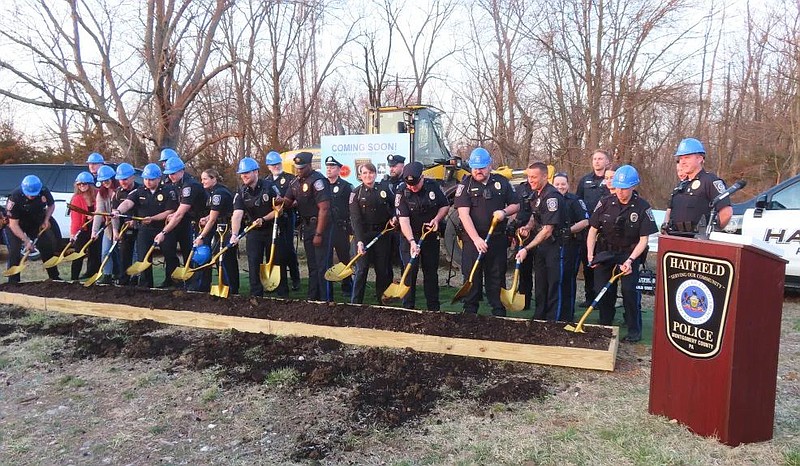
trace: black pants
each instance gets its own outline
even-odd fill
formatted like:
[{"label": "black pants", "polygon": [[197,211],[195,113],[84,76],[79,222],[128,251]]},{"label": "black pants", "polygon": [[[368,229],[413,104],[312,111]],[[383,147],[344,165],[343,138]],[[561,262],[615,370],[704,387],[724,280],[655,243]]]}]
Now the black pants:
[{"label": "black pants", "polygon": [[324,274],[330,266],[331,258],[331,243],[332,229],[329,222],[326,228],[322,233],[322,244],[318,247],[312,245],[316,230],[316,222],[306,222],[303,227],[303,241],[306,254],[309,279],[309,287],[307,296],[309,300],[330,301],[332,293],[331,284],[324,278]]},{"label": "black pants", "polygon": [[577,271],[580,259],[580,243],[576,240],[570,240],[565,243],[563,247],[564,252],[563,257],[562,292],[562,304],[559,321],[574,322],[574,315],[576,299],[576,287],[577,283],[576,278]]},{"label": "black pants", "polygon": [[127,268],[132,265],[134,257],[137,234],[138,230],[128,228],[123,234],[118,246],[120,261],[120,270],[117,277],[119,285],[128,285],[130,282],[130,278],[127,274]]},{"label": "black pants", "polygon": [[528,253],[524,261],[520,265],[519,293],[525,295],[525,305],[524,309],[530,309],[533,291],[533,253]]},{"label": "black pants", "polygon": [[[143,225],[139,230],[136,243],[137,255],[137,260],[142,261],[153,244],[154,239],[162,229],[151,228]],[[174,237],[169,233],[158,247],[165,258],[176,255]],[[151,266],[139,275],[138,286],[149,288],[153,288],[153,267]],[[171,276],[167,275],[164,281],[171,280]],[[149,259],[152,264],[154,252]]]},{"label": "black pants", "polygon": [[[372,265],[375,271],[376,277],[376,296],[378,304],[386,289],[392,281],[393,270],[390,263],[391,251],[391,238],[387,235],[383,235],[372,247],[368,249],[365,255],[357,261],[354,276],[352,293],[350,303],[363,303],[369,266]],[[364,242],[368,243],[377,236],[380,232],[369,232],[365,234]]]},{"label": "black pants", "polygon": [[[438,274],[440,247],[439,237],[437,233],[433,233],[423,241],[417,261],[412,267],[406,280],[406,284],[410,285],[410,289],[403,299],[403,307],[409,309],[415,309],[415,295],[418,271],[421,268],[423,272],[423,288],[425,296],[427,309],[431,311],[440,311],[440,306],[439,293]],[[404,240],[400,245],[400,253],[406,265],[410,260],[410,243]]]},{"label": "black pants", "polygon": [[[350,229],[349,224],[336,222],[332,227],[332,238],[333,262],[340,262],[347,264],[351,258],[351,252]],[[351,298],[353,283],[352,277],[348,277],[341,282],[341,290],[343,295],[349,299]],[[333,299],[333,294],[330,298]]]},{"label": "black pants", "polygon": [[[596,292],[595,288],[594,269],[590,268],[588,264],[588,254],[585,239],[579,243],[581,243],[579,254],[580,254],[580,264],[583,270],[584,284],[584,295],[585,301],[591,303],[593,300]],[[578,271],[576,267],[576,275]]]},{"label": "black pants", "polygon": [[288,270],[288,275],[294,284],[298,284],[300,280],[299,265],[294,238],[295,240],[296,213],[292,210],[280,216],[278,222],[279,232],[277,244],[281,254],[283,268]]},{"label": "black pants", "polygon": [[535,248],[533,262],[535,294],[535,304],[534,319],[555,321],[560,319],[563,298],[562,293],[563,261],[564,261],[563,250],[560,244],[551,238]]},{"label": "black pants", "polygon": [[[632,265],[632,274],[620,276],[617,282],[622,291],[623,304],[625,311],[625,321],[628,328],[627,336],[636,339],[641,338],[642,327],[641,306],[641,292],[635,288],[639,279],[641,263],[639,257]],[[601,325],[613,325],[614,318],[616,313],[615,305],[617,294],[617,285],[615,284],[606,293],[598,304]],[[622,263],[629,257],[629,253],[617,254],[614,262],[600,266],[595,269],[596,284],[598,293],[611,277],[613,267]]]},{"label": "black pants", "polygon": [[[508,244],[508,240],[505,234],[495,234],[488,240],[488,252],[483,255],[480,263],[474,275],[472,287],[464,298],[464,312],[477,313],[485,286],[486,297],[493,314],[499,316],[505,316],[506,312],[500,300],[500,291],[505,285],[505,275],[507,266],[506,255]],[[469,279],[469,275],[478,256],[478,252],[473,242],[468,238],[463,242],[462,259],[462,271],[465,282]]]},{"label": "black pants", "polygon": [[[86,271],[86,276],[94,275],[99,270],[99,266],[101,261],[100,257],[102,248],[102,233],[95,241],[90,244],[85,252],[86,256],[71,261],[70,267],[71,273],[71,280],[75,281],[80,278],[80,273],[83,267],[84,259],[86,259],[87,266]],[[80,230],[73,245],[76,252],[82,249],[91,238],[91,232],[87,230]]]},{"label": "black pants", "polygon": [[185,265],[193,246],[194,226],[194,222],[190,221],[187,217],[184,217],[175,229],[174,228],[167,236],[175,247],[169,248],[170,253],[168,256],[162,245],[162,251],[164,255],[165,265],[165,274],[164,286],[172,285],[174,280],[170,277],[179,264],[177,253],[177,248],[180,248],[183,264]]},{"label": "black pants", "polygon": [[[250,272],[250,296],[264,296],[264,287],[261,283],[260,273],[261,265],[269,260],[270,251],[272,247],[272,223],[270,222],[263,228],[252,230],[247,235],[247,239],[245,249],[247,252],[247,267]],[[276,239],[275,258],[272,262],[280,272],[280,278],[281,282],[275,290],[276,294],[281,297],[285,297],[289,295],[289,288],[286,282],[286,269],[281,266],[281,256]]]},{"label": "black pants", "polygon": [[[11,232],[10,228],[7,227],[2,230],[5,237],[5,241],[8,251],[8,258],[7,267],[9,268],[20,264],[22,256],[21,248],[24,246],[22,241]],[[45,262],[56,254],[55,251],[57,247],[57,239],[54,231],[53,224],[51,221],[51,228],[43,232],[36,245],[41,255],[41,260]],[[57,266],[46,269],[49,278],[53,280],[60,280]],[[35,239],[38,232],[38,227],[31,229],[23,229],[30,239]],[[8,283],[20,283],[20,274],[18,273],[8,277]]]}]

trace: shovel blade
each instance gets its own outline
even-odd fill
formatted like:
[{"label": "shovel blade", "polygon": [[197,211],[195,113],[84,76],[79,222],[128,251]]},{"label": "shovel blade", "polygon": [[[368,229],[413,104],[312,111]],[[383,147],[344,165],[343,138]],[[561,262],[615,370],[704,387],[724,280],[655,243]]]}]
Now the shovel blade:
[{"label": "shovel blade", "polygon": [[49,259],[43,263],[44,267],[46,268],[50,268],[56,266],[63,261],[64,257],[62,256],[54,256]]},{"label": "shovel blade", "polygon": [[140,274],[146,270],[151,266],[151,262],[136,262],[126,269],[126,273],[131,276]]},{"label": "shovel blade", "polygon": [[565,330],[578,333],[586,333],[583,329],[582,325],[574,326],[571,324],[569,324],[564,327]]},{"label": "shovel blade", "polygon": [[102,275],[102,267],[101,270],[87,279],[83,284],[84,287],[88,287],[95,283]]},{"label": "shovel blade", "polygon": [[87,254],[84,252],[74,252],[64,257],[63,260],[64,262],[68,262],[76,260],[84,257]]},{"label": "shovel blade", "polygon": [[452,298],[451,304],[454,304],[467,295],[471,289],[472,285],[472,281],[468,281],[464,283],[464,284]]},{"label": "shovel blade", "polygon": [[266,291],[274,291],[280,284],[281,279],[280,274],[280,268],[272,264],[265,272],[262,276],[262,285]]},{"label": "shovel blade", "polygon": [[4,277],[10,277],[19,273],[25,268],[26,264],[20,264],[20,265],[9,267],[3,274]]},{"label": "shovel blade", "polygon": [[229,293],[229,287],[226,285],[211,285],[210,295],[223,298],[227,298]]},{"label": "shovel blade", "polygon": [[181,281],[186,281],[190,279],[193,275],[194,271],[187,266],[185,267],[179,267],[175,269],[171,275],[173,279]]},{"label": "shovel blade", "polygon": [[350,276],[354,273],[353,269],[345,264],[340,262],[336,264],[331,267],[326,271],[324,276],[326,280],[336,282],[341,281]]},{"label": "shovel blade", "polygon": [[508,311],[519,312],[524,308],[525,304],[525,296],[519,293],[516,293],[511,290],[506,289],[502,287],[500,294],[501,302],[504,308]]}]

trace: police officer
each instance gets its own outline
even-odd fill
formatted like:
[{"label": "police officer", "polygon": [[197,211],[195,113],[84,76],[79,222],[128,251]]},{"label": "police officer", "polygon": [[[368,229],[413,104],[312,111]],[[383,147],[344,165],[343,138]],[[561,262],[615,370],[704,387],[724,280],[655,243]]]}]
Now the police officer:
[{"label": "police officer", "polygon": [[[588,212],[592,212],[599,201],[610,193],[604,182],[606,168],[610,163],[610,156],[608,152],[604,150],[598,149],[593,152],[591,161],[592,171],[581,178],[577,183],[576,192],[577,197],[583,201]],[[588,264],[586,247],[585,242],[581,242],[580,253],[580,262],[583,268],[584,284],[584,293],[585,299],[580,305],[587,308],[594,298],[594,281],[593,270]]]},{"label": "police officer", "polygon": [[[597,293],[610,278],[615,265],[625,274],[620,280],[628,332],[623,341],[630,342],[638,342],[641,338],[642,325],[640,303],[641,293],[635,288],[638,282],[640,265],[647,245],[648,236],[657,231],[650,205],[633,190],[640,182],[637,170],[629,165],[625,165],[616,170],[612,184],[616,191],[614,195],[602,199],[589,219],[590,227],[587,239],[588,256],[591,261],[603,251],[596,247],[597,234],[602,234],[605,239],[605,250],[610,258],[601,264],[595,264]],[[601,325],[612,325],[615,315],[614,300],[603,299],[598,305]],[[616,297],[616,292],[610,296]]]},{"label": "police officer", "polygon": [[[513,220],[509,222],[507,229],[507,234],[510,238],[514,238],[515,242],[519,241],[516,237],[516,232],[522,226],[527,225],[532,215],[530,199],[534,196],[534,192],[529,183],[525,182],[517,185],[515,189],[518,198],[520,202],[520,208]],[[533,288],[533,254],[528,254],[520,265],[518,292],[525,296],[525,301],[524,310],[529,310],[531,304]],[[518,249],[522,247],[522,244],[517,244]]]},{"label": "police officer", "polygon": [[[331,214],[333,235],[332,240],[332,248],[339,262],[348,263],[350,259],[350,238],[353,233],[350,217],[349,206],[353,185],[340,177],[341,163],[332,156],[328,156],[325,161],[326,169],[326,175],[331,187]],[[349,277],[342,281],[341,288],[343,295],[350,297],[352,290],[352,278]]]},{"label": "police officer", "polygon": [[[129,226],[122,236],[119,240],[120,268],[121,268],[118,283],[123,286],[131,284],[131,277],[127,275],[126,270],[133,262],[137,234],[139,223],[132,220],[128,220]],[[112,211],[118,210],[121,203],[135,190],[142,186],[135,179],[136,175],[134,167],[127,163],[120,163],[116,169],[115,178],[119,184],[112,197],[111,207]],[[122,227],[119,223],[119,219],[113,219],[115,231],[119,232]]]},{"label": "police officer", "polygon": [[[216,251],[230,243],[231,222],[234,194],[226,186],[219,182],[221,174],[215,169],[206,169],[201,174],[201,182],[206,192],[208,214],[199,220],[200,232],[195,239],[193,246],[198,248],[204,245],[209,246],[216,244]],[[239,294],[239,271],[237,253],[237,248],[231,247],[222,256],[223,267],[227,275],[230,293]],[[205,292],[210,291],[212,272],[211,267],[201,270],[195,290]],[[226,232],[221,242],[213,240],[217,235],[218,227]]]},{"label": "police officer", "polygon": [[576,277],[580,260],[580,253],[581,245],[585,246],[585,231],[588,226],[589,215],[583,200],[576,195],[569,192],[569,179],[567,173],[556,173],[553,180],[553,186],[564,196],[565,203],[566,229],[561,236],[563,248],[563,258],[564,269],[562,281],[562,303],[561,320],[570,322],[574,321],[574,313],[576,297]]},{"label": "police officer", "polygon": [[[473,150],[469,158],[471,174],[465,177],[457,187],[454,204],[457,209],[464,233],[462,255],[462,269],[465,283],[480,252],[484,255],[473,279],[473,286],[464,298],[464,312],[477,313],[482,296],[482,289],[485,283],[486,296],[493,314],[504,316],[505,310],[500,299],[500,289],[505,286],[506,254],[508,239],[505,233],[507,218],[519,210],[518,198],[506,177],[490,173],[492,160],[486,148],[479,147]],[[487,243],[485,239],[493,218],[497,218],[499,222]]]},{"label": "police officer", "polygon": [[696,233],[701,220],[710,221],[710,215],[712,207],[717,209],[718,215],[717,224],[719,229],[725,228],[732,215],[729,196],[718,202],[716,206],[710,206],[716,196],[727,189],[725,183],[713,173],[704,170],[704,164],[706,152],[701,142],[693,138],[686,138],[681,141],[675,154],[679,168],[688,181],[683,190],[673,194],[670,218],[671,222],[670,233],[682,234],[689,234]]},{"label": "police officer", "polygon": [[422,164],[415,161],[405,166],[403,172],[404,183],[399,184],[395,199],[396,212],[404,240],[400,246],[402,256],[407,257],[421,255],[414,267],[410,270],[406,283],[410,283],[410,289],[403,299],[403,307],[414,310],[417,275],[420,266],[424,272],[423,283],[427,309],[433,311],[440,311],[438,275],[439,259],[439,234],[430,233],[418,248],[417,243],[420,238],[423,228],[428,228],[437,233],[441,223],[449,211],[449,203],[437,181],[425,179]]},{"label": "police officer", "polygon": [[529,252],[533,250],[533,263],[535,306],[534,319],[551,320],[560,320],[564,297],[561,290],[564,271],[563,238],[566,221],[564,216],[565,202],[563,197],[554,186],[549,183],[547,178],[548,170],[546,164],[538,161],[528,166],[526,171],[528,182],[534,192],[529,201],[531,205],[531,217],[527,225],[520,228],[522,238],[533,237],[516,255],[517,260],[525,260]]},{"label": "police officer", "polygon": [[293,159],[298,176],[292,181],[285,197],[290,206],[295,202],[299,216],[306,255],[309,275],[309,282],[308,299],[329,301],[331,297],[330,283],[323,277],[330,265],[331,255],[331,237],[332,233],[330,213],[331,192],[328,180],[318,172],[313,170],[312,165],[313,155],[309,152],[300,152]]},{"label": "police officer", "polygon": [[[402,173],[405,165],[406,158],[400,155],[390,153],[387,157],[387,163],[389,168],[388,173],[384,176],[383,180],[389,187],[393,198],[397,191],[398,187],[403,181]],[[391,241],[390,249],[391,251],[391,266],[401,266],[410,259],[407,257],[402,257],[400,250],[400,245],[405,241],[401,231],[396,230],[389,233]]]},{"label": "police officer", "polygon": [[[26,250],[33,254],[38,250],[41,255],[41,259],[45,262],[53,256],[58,242],[52,227],[51,217],[55,209],[54,199],[49,189],[43,186],[41,180],[35,175],[28,175],[22,179],[20,187],[15,189],[9,194],[6,205],[6,214],[8,225],[3,230],[8,251],[8,268],[19,265],[22,255]],[[46,269],[49,278],[53,280],[59,280],[59,272],[56,266]],[[20,283],[20,273],[8,277],[8,283]]]},{"label": "police officer", "polygon": [[[239,163],[237,172],[240,176],[242,184],[235,196],[233,201],[232,234],[231,244],[238,244],[237,236],[242,230],[242,220],[246,214],[249,223],[258,225],[248,233],[246,245],[251,296],[263,296],[264,289],[259,276],[260,264],[268,260],[271,248],[273,224],[275,217],[274,203],[282,202],[277,187],[269,180],[259,178],[259,166],[257,161],[250,157],[245,157]],[[281,265],[280,251],[276,248],[276,257],[273,262],[280,270],[280,283],[275,291],[279,297],[288,297],[288,289],[285,270]]]},{"label": "police officer", "polygon": [[[194,231],[200,218],[206,215],[207,194],[202,185],[185,171],[185,163],[178,157],[171,157],[165,163],[164,173],[168,176],[179,198],[180,205],[174,213],[170,215],[163,230],[156,236],[155,241],[161,244],[165,240],[180,246],[184,266],[186,266],[192,246]],[[174,286],[171,275],[178,265],[177,253],[168,257],[165,252],[166,274],[162,288]],[[172,236],[167,240],[166,236]]]},{"label": "police officer", "polygon": [[[291,279],[292,283],[291,287],[292,291],[298,291],[300,284],[299,264],[294,240],[297,217],[296,209],[286,206],[282,211],[278,221],[279,234],[278,239],[278,247],[280,248],[282,261],[282,267],[288,269],[288,274]],[[281,155],[275,151],[270,151],[267,155],[265,161],[270,173],[267,177],[278,188],[281,197],[285,197],[291,183],[295,176],[294,174],[288,173],[283,170],[283,161]]]},{"label": "police officer", "polygon": [[[162,172],[166,169],[166,161],[174,157],[180,158],[178,154],[174,149],[168,148],[163,148],[160,153],[159,163],[161,164]],[[161,184],[172,184],[168,174],[164,173],[161,180]]]},{"label": "police officer", "polygon": [[[113,213],[123,214],[133,210],[133,215],[144,218],[137,234],[136,248],[140,261],[155,242],[155,238],[163,230],[168,216],[176,211],[179,205],[178,196],[172,187],[159,185],[163,173],[157,164],[151,163],[144,167],[142,174],[144,185],[132,191]],[[171,257],[176,255],[175,242],[171,239],[172,235],[165,235],[162,243],[157,243],[165,257]],[[139,277],[138,286],[153,288],[153,274],[152,267],[148,267]]]},{"label": "police officer", "polygon": [[[377,174],[375,165],[368,162],[359,166],[358,170],[362,184],[355,188],[350,196],[349,211],[356,241],[357,253],[364,253],[366,245],[372,241],[385,227],[387,222],[394,217],[393,200],[389,186],[386,182],[375,183]],[[375,243],[357,263],[351,299],[352,303],[363,303],[368,272],[370,264],[374,267],[376,276],[376,296],[378,303],[386,289],[392,281],[392,270],[390,262],[391,255],[391,239],[388,233]]]}]

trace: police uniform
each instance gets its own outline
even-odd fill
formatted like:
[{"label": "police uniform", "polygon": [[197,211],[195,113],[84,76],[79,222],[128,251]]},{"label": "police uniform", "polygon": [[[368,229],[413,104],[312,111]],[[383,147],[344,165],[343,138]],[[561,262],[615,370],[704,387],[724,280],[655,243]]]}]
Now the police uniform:
[{"label": "police uniform", "polygon": [[[508,240],[506,232],[507,219],[496,226],[492,236],[488,241],[488,251],[483,256],[473,279],[473,286],[464,298],[464,312],[477,313],[483,295],[482,290],[485,281],[486,296],[494,315],[505,316],[505,310],[500,299],[500,289],[505,286],[505,276],[507,265],[507,256]],[[466,176],[457,187],[454,202],[456,208],[466,207],[470,209],[469,215],[479,236],[485,238],[488,233],[494,212],[513,204],[517,204],[518,200],[515,192],[506,178],[497,174],[489,174],[486,185],[476,181],[470,175]],[[479,254],[473,242],[466,236],[463,240],[462,259],[462,271],[465,283],[469,278],[471,269]]]},{"label": "police uniform", "polygon": [[[233,210],[242,210],[250,224],[257,219],[267,216],[273,210],[273,201],[279,192],[278,188],[270,181],[266,179],[258,179],[253,189],[246,185],[240,187],[233,201]],[[259,273],[260,265],[269,259],[272,237],[273,221],[263,222],[260,227],[252,229],[247,235],[246,250],[248,263],[250,291],[251,296],[263,296],[264,290]],[[279,297],[288,297],[288,288],[285,269],[281,266],[281,253],[276,247],[276,258],[272,261],[280,268],[280,284],[275,291]]]},{"label": "police uniform", "polygon": [[[9,194],[6,206],[8,219],[15,219],[19,221],[19,226],[29,239],[34,240],[39,234],[39,230],[44,221],[48,207],[54,205],[54,200],[49,188],[42,187],[40,193],[31,200],[23,194],[22,190],[19,186]],[[41,259],[44,263],[53,256],[57,245],[57,239],[54,231],[55,223],[51,217],[50,228],[43,232],[35,245],[41,255]],[[8,267],[19,265],[22,255],[21,249],[26,245],[13,233],[10,228],[6,226],[3,230],[8,251]],[[57,266],[46,269],[49,279],[60,280]],[[20,283],[20,275],[16,274],[9,277],[8,283]]]},{"label": "police uniform", "polygon": [[[297,177],[292,181],[286,195],[288,201],[296,200],[296,205],[302,230],[302,236],[306,253],[309,276],[309,282],[308,299],[329,301],[331,297],[330,283],[323,277],[330,265],[331,257],[332,222],[330,216],[330,210],[328,210],[324,229],[320,234],[316,231],[319,220],[320,211],[319,204],[331,202],[331,191],[329,183],[326,177],[316,171],[311,171],[305,178]],[[294,160],[296,165],[311,164],[310,158],[304,160],[299,153]],[[321,235],[322,241],[319,247],[314,246],[313,240],[316,235]]]},{"label": "police uniform", "polygon": [[[389,233],[391,243],[390,247],[391,253],[391,267],[398,266],[402,267],[403,264],[407,262],[410,258],[401,256],[400,246],[405,240],[399,228]],[[403,181],[402,175],[394,176],[387,174],[382,180],[390,189],[392,198],[394,198],[399,186]],[[406,157],[391,154],[387,156],[387,163],[391,168],[400,163],[405,163]]]},{"label": "police uniform", "polygon": [[[605,241],[596,245],[594,255],[604,251],[609,251],[614,254],[613,260],[595,267],[597,294],[609,280],[614,266],[622,264],[627,260],[642,236],[647,236],[658,231],[649,203],[640,197],[635,191],[627,204],[621,204],[616,196],[612,195],[601,200],[589,220],[590,226],[596,228]],[[642,257],[637,257],[631,265],[632,274],[621,276],[619,281],[622,291],[625,318],[628,329],[627,338],[636,341],[641,338],[641,324],[640,294],[636,289]],[[615,315],[616,289],[609,289],[598,304],[601,325],[612,325]]]},{"label": "police uniform", "polygon": [[[208,236],[203,238],[203,243],[212,247],[212,253],[215,253],[230,242],[230,229],[234,195],[226,186],[218,183],[207,191],[207,199],[206,210],[218,212],[216,222]],[[222,256],[222,262],[230,292],[238,295],[240,281],[238,259],[238,245],[228,249]],[[197,281],[192,288],[196,291],[206,292],[210,291],[212,276],[212,268],[207,268],[202,270]],[[218,240],[218,227],[226,232],[220,244]]]},{"label": "police uniform", "polygon": [[[171,241],[180,246],[181,254],[185,266],[191,250],[195,227],[198,220],[206,214],[207,194],[201,183],[184,171],[184,177],[172,184],[179,198],[179,204],[190,205],[189,209],[182,218],[179,224],[165,236],[172,236]],[[165,255],[166,273],[164,286],[172,286],[171,274],[178,266],[177,253],[170,256]]]},{"label": "police uniform", "polygon": [[[527,224],[532,214],[530,199],[534,196],[534,192],[529,183],[525,182],[517,185],[516,190],[517,197],[520,201],[520,208],[513,222],[508,222],[510,223],[508,228],[509,236],[515,236],[516,229]],[[523,309],[528,310],[531,304],[533,288],[533,254],[528,254],[525,259],[520,265],[518,292],[525,296],[525,305]]]},{"label": "police uniform", "polygon": [[[669,234],[689,234],[696,233],[698,225],[703,218],[707,223],[711,210],[710,204],[715,197],[727,189],[725,183],[714,174],[701,169],[694,178],[678,185],[684,188],[674,191],[671,200],[671,206]],[[731,205],[728,197],[719,202],[716,207],[718,210]]]},{"label": "police uniform", "polygon": [[[583,200],[587,210],[591,214],[599,201],[610,194],[610,192],[604,182],[604,176],[590,172],[579,180],[576,189],[576,194],[579,199]],[[584,301],[590,303],[593,301],[595,293],[594,276],[594,269],[588,266],[587,252],[585,241],[583,241],[580,247],[580,264],[582,264],[584,280]]]},{"label": "police uniform", "polygon": [[548,225],[553,226],[552,235],[536,247],[533,252],[533,263],[535,304],[534,319],[549,320],[560,320],[564,301],[567,297],[562,294],[562,283],[565,275],[563,237],[566,224],[564,198],[553,185],[548,183],[539,191],[534,193],[530,200],[532,215],[534,219],[534,227],[529,236],[534,237],[543,226]]},{"label": "police uniform", "polygon": [[[375,183],[371,189],[362,183],[350,195],[349,211],[356,242],[362,242],[365,247],[385,228],[386,224],[393,216],[393,198],[389,187],[385,182]],[[356,264],[351,299],[352,303],[363,303],[368,271],[370,264],[374,267],[376,276],[376,298],[379,303],[384,292],[392,281],[391,252],[391,238],[388,233],[377,241]]]},{"label": "police uniform", "polygon": [[[179,204],[178,197],[172,186],[159,186],[153,193],[145,186],[140,186],[128,194],[127,200],[133,201],[134,206],[131,210],[134,216],[145,217],[152,217],[169,210],[176,210]],[[162,220],[141,225],[137,235],[136,248],[140,261],[152,245],[156,236],[162,231],[166,222]],[[164,257],[176,257],[176,244],[172,235],[166,235],[164,240],[159,246]],[[151,266],[139,275],[138,286],[153,288],[153,271]]]},{"label": "police uniform", "polygon": [[[397,217],[408,217],[410,222],[415,241],[419,241],[422,232],[423,224],[430,222],[437,214],[439,209],[449,205],[448,201],[437,181],[425,179],[422,188],[416,193],[410,190],[405,183],[399,184],[395,199],[396,213]],[[403,299],[403,307],[410,309],[415,309],[415,295],[418,269],[422,268],[424,276],[423,283],[427,309],[431,311],[440,311],[438,275],[440,244],[439,234],[429,234],[422,243],[419,251],[420,257],[417,263],[410,271],[406,281],[410,285],[410,289]],[[400,243],[401,256],[410,258],[410,243],[406,239]]]},{"label": "police uniform", "polygon": [[[332,235],[332,250],[338,261],[346,264],[350,261],[351,257],[350,251],[351,247],[350,237],[353,232],[351,225],[349,206],[353,185],[339,176],[336,181],[330,184],[331,190],[331,218],[333,234]],[[352,292],[353,280],[350,276],[342,281],[341,287],[342,293],[349,298]],[[334,157],[328,156],[325,162],[326,165],[332,165],[343,166]]]},{"label": "police uniform", "polygon": [[[297,219],[297,213],[295,208],[284,208],[278,220],[278,224],[279,232],[277,240],[277,245],[281,252],[282,262],[282,267],[288,270],[288,275],[292,281],[292,289],[295,290],[299,289],[300,280],[299,265],[294,238]],[[280,193],[281,197],[285,197],[292,180],[296,178],[294,174],[283,172],[276,177],[271,174],[265,178],[269,180],[277,187]]]},{"label": "police uniform", "polygon": [[[118,278],[118,284],[123,285],[130,285],[131,277],[127,275],[126,271],[132,264],[135,251],[136,239],[139,226],[139,222],[132,222],[131,226],[123,233],[118,245],[120,261],[120,270]],[[120,204],[127,199],[131,192],[141,187],[140,183],[134,182],[132,186],[129,190],[119,186],[112,195],[111,204],[112,210],[117,210]]]},{"label": "police uniform", "polygon": [[584,201],[574,194],[568,192],[563,195],[565,201],[566,229],[560,236],[564,249],[564,270],[562,282],[562,306],[559,320],[573,322],[576,297],[576,277],[580,262],[580,253],[581,245],[585,248],[585,230],[573,235],[569,230],[573,225],[589,218],[589,214]]}]

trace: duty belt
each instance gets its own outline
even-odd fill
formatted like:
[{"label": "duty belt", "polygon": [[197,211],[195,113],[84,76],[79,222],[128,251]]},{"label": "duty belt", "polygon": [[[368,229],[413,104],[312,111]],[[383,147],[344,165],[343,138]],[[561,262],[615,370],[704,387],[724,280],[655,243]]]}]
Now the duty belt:
[{"label": "duty belt", "polygon": [[312,216],[314,217],[302,217],[300,218],[300,222],[304,225],[308,225],[316,223],[318,219],[316,216]]}]

